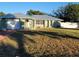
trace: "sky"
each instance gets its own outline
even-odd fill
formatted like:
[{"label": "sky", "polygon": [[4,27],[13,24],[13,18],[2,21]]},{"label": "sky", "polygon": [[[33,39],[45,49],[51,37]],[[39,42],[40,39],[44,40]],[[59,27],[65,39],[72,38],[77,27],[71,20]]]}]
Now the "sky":
[{"label": "sky", "polygon": [[57,10],[59,7],[64,6],[68,4],[68,2],[0,2],[0,12],[3,11],[1,12],[10,13],[25,13],[29,10],[31,9],[35,10],[39,10],[46,13],[51,13],[53,9],[54,10]]}]

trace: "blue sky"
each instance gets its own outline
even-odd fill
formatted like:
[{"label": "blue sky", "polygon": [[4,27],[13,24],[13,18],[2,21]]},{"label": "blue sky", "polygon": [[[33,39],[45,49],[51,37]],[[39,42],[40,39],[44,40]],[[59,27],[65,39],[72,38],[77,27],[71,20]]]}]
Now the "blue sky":
[{"label": "blue sky", "polygon": [[39,10],[43,12],[50,13],[51,13],[52,10],[55,10],[62,6],[66,6],[65,5],[69,3],[67,2],[0,2],[0,11],[2,11],[6,13],[16,13],[20,12],[21,13],[25,13],[29,10],[31,9],[35,10]]}]

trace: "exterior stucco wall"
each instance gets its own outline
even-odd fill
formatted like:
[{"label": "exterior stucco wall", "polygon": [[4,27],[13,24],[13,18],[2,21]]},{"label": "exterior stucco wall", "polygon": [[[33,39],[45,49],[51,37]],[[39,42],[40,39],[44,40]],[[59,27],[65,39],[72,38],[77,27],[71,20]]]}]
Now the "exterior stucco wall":
[{"label": "exterior stucco wall", "polygon": [[24,24],[24,29],[31,29],[33,27],[32,23],[33,25],[32,20],[27,21],[29,22],[25,21]]},{"label": "exterior stucco wall", "polygon": [[52,26],[54,21],[52,20],[45,20],[45,28],[52,28]]},{"label": "exterior stucco wall", "polygon": [[[55,27],[53,26],[58,24],[54,24],[55,21],[53,20],[44,20],[44,24],[36,24],[36,20],[29,20],[29,22],[25,22],[24,25],[24,29],[32,29],[45,28],[50,28]],[[58,22],[60,23],[60,21],[57,21]]]},{"label": "exterior stucco wall", "polygon": [[51,26],[52,24],[50,19],[49,22],[49,28],[53,27]]},{"label": "exterior stucco wall", "polygon": [[44,24],[36,24],[36,20],[34,20],[34,29],[39,28],[52,28],[53,22],[55,21],[48,20],[44,20]]},{"label": "exterior stucco wall", "polygon": [[45,28],[49,27],[48,26],[48,22],[49,21],[45,20]]},{"label": "exterior stucco wall", "polygon": [[44,24],[36,24],[36,20],[34,20],[34,28],[40,28],[44,27]]}]

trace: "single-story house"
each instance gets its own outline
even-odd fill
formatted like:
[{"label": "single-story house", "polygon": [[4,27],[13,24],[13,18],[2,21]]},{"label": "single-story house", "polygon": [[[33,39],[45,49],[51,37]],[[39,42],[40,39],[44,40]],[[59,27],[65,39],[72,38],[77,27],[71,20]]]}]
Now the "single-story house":
[{"label": "single-story house", "polygon": [[51,16],[45,15],[31,15],[31,16],[19,13],[14,13],[16,14],[7,14],[4,16],[0,16],[0,29],[2,30],[11,29],[15,30],[14,29],[18,30],[25,29],[23,30],[30,29],[43,28],[49,28],[56,27],[60,27],[60,23],[58,23],[62,21],[62,19],[59,19]]}]

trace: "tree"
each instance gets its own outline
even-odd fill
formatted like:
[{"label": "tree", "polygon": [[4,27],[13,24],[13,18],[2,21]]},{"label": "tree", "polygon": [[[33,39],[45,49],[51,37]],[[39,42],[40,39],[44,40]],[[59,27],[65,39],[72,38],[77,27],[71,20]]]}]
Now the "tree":
[{"label": "tree", "polygon": [[79,21],[79,4],[75,4],[69,3],[69,4],[63,7],[61,7],[54,12],[54,15],[59,18],[64,19],[64,21],[68,21],[72,22]]},{"label": "tree", "polygon": [[4,16],[6,14],[4,12],[0,12],[0,16]]},{"label": "tree", "polygon": [[27,14],[30,15],[45,15],[47,13],[44,13],[38,10],[31,10],[27,11]]},{"label": "tree", "polygon": [[7,20],[4,18],[0,20],[0,30],[5,30],[7,26],[7,22],[6,24]]},{"label": "tree", "polygon": [[[4,29],[5,27],[6,29],[6,20],[5,19],[1,19],[0,22],[0,30]],[[0,16],[4,16],[6,14],[4,12],[0,12]]]}]

